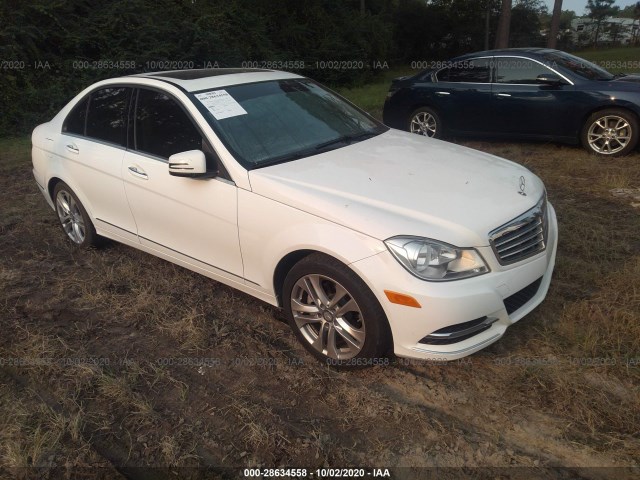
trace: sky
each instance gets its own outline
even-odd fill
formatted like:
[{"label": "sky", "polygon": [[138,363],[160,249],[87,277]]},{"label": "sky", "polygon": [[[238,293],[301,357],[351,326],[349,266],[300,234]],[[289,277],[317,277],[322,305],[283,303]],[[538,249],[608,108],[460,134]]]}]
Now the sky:
[{"label": "sky", "polygon": [[[571,10],[575,11],[578,16],[584,14],[585,8],[588,0],[563,0],[563,10]],[[627,6],[635,4],[639,0],[616,0],[614,5],[623,8]],[[554,2],[553,0],[544,0],[548,7],[550,12],[552,11]]]}]

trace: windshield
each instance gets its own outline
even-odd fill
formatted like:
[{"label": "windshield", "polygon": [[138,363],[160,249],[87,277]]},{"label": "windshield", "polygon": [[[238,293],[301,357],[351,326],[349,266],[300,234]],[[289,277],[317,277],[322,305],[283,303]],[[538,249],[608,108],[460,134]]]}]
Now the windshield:
[{"label": "windshield", "polygon": [[555,64],[565,68],[583,78],[590,80],[610,80],[615,77],[604,69],[586,60],[564,52],[552,52],[543,54],[546,61],[552,66]]},{"label": "windshield", "polygon": [[288,79],[239,85],[195,93],[193,101],[204,114],[216,133],[243,166],[249,169],[280,163],[338,148],[379,134],[387,130],[385,126],[309,79]]}]

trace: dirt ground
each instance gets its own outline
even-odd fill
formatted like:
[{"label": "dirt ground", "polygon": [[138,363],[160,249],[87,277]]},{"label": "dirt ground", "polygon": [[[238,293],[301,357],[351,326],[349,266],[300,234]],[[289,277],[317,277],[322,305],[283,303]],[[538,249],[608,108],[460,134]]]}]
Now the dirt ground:
[{"label": "dirt ground", "polygon": [[225,286],[116,242],[98,250],[76,251],[70,246],[32,179],[27,138],[3,142],[0,159],[0,478],[95,478],[242,478],[244,468],[374,467],[391,469],[394,478],[621,478],[638,478],[640,453],[640,208],[640,154],[620,160],[600,160],[575,148],[541,144],[465,143],[525,164],[543,178],[559,218],[561,234],[557,268],[547,301],[511,329],[500,342],[462,361],[444,364],[394,359],[388,365],[355,372],[337,372],[317,363],[299,346],[278,310]]}]

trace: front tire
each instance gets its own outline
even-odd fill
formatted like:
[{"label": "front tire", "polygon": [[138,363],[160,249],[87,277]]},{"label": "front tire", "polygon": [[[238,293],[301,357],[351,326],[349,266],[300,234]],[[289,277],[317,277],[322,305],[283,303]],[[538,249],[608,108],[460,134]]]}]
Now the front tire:
[{"label": "front tire", "polygon": [[283,302],[288,321],[297,338],[312,355],[319,360],[330,365],[343,368],[358,368],[383,363],[382,359],[391,345],[391,336],[386,316],[375,296],[363,281],[348,267],[331,257],[321,254],[313,254],[304,258],[293,267],[285,278],[283,290]]},{"label": "front tire", "polygon": [[436,111],[428,107],[421,107],[413,112],[409,117],[408,126],[408,130],[409,132],[437,139],[442,138],[443,134],[443,128],[441,120]]},{"label": "front tire", "polygon": [[81,248],[87,248],[97,246],[102,243],[102,237],[98,236],[86,210],[73,192],[67,184],[63,182],[59,182],[55,187],[54,192],[54,203],[61,226],[63,230],[74,246]]},{"label": "front tire", "polygon": [[640,132],[638,126],[638,121],[634,115],[623,110],[617,109],[607,109],[593,113],[584,125],[581,137],[582,144],[589,151],[604,156],[617,157],[629,154],[637,145]]}]

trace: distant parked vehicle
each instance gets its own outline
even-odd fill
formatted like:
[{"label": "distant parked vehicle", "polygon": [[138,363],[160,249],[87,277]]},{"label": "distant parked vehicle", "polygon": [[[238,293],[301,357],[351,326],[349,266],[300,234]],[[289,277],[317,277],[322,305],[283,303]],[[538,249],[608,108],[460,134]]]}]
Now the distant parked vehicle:
[{"label": "distant parked vehicle", "polygon": [[455,58],[438,69],[426,70],[412,76],[395,79],[392,83],[384,107],[383,117],[385,123],[392,127],[431,137],[440,138],[447,135],[461,135],[548,140],[576,144],[581,143],[589,151],[606,156],[625,156],[637,146],[640,133],[640,75],[612,74],[596,65],[578,57],[557,50],[534,48],[483,51]]},{"label": "distant parked vehicle", "polygon": [[[576,18],[571,21],[570,35],[573,43],[580,47],[585,47],[593,45],[596,40],[596,33],[597,35],[598,45],[630,45],[634,43],[638,34],[638,30],[640,22],[638,19],[609,17],[602,20],[597,20],[587,16]],[[615,61],[611,59],[611,64]]]}]

